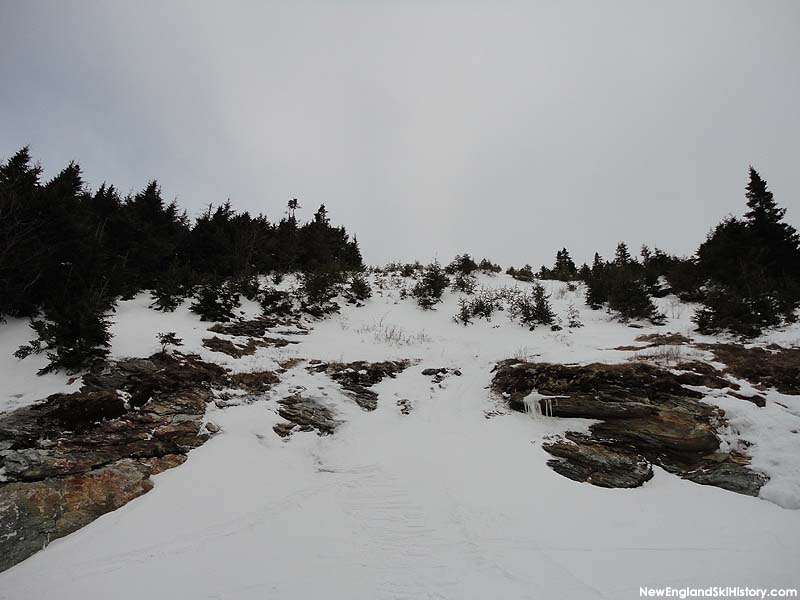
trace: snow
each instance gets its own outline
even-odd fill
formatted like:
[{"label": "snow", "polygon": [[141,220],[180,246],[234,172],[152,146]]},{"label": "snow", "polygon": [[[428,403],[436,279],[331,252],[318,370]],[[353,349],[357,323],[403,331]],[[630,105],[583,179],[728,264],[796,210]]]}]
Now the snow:
[{"label": "snow", "polygon": [[[800,511],[794,510],[800,497],[800,449],[791,430],[800,427],[800,399],[769,392],[766,409],[721,393],[712,399],[728,412],[731,430],[723,433],[723,440],[748,439],[754,467],[774,476],[757,499],[685,481],[656,468],[654,478],[637,490],[609,490],[567,480],[549,469],[541,441],[566,430],[584,430],[591,421],[508,412],[487,388],[495,361],[513,356],[568,363],[623,362],[638,352],[612,350],[647,332],[690,332],[692,307],[661,299],[672,311],[665,326],[632,329],[581,303],[582,290],[568,292],[560,282],[547,282],[556,312],[563,317],[570,303],[579,308],[585,327],[572,331],[526,330],[502,314],[466,327],[452,322],[459,296],[449,293],[435,311],[424,312],[390,288],[358,308],[346,304],[340,314],[314,324],[310,335],[293,337],[302,343],[235,360],[199,346],[207,326],[184,306],[166,315],[147,309],[147,297],[122,303],[114,314],[114,355],[146,355],[156,350],[155,333],[174,330],[190,350],[239,370],[270,369],[287,357],[343,361],[412,358],[420,362],[372,388],[380,394],[377,411],[364,412],[323,373],[309,373],[302,362],[289,370],[272,392],[249,404],[209,409],[207,416],[222,432],[190,454],[187,463],[157,476],[155,490],[61,540],[0,576],[0,598],[19,600],[46,598],[327,598],[334,599],[637,598],[639,587],[733,585],[757,587],[796,587],[800,544]],[[345,423],[331,437],[299,432],[284,440],[271,431],[278,418],[276,400],[298,389],[330,406]],[[19,375],[15,389],[43,397],[48,382]],[[420,373],[427,367],[458,367],[463,376],[448,375],[440,385]],[[481,278],[484,285],[522,285],[504,276]],[[800,337],[798,328],[778,333],[785,339]],[[399,400],[407,400],[412,413],[400,414]],[[3,345],[15,323],[1,326]],[[34,368],[27,358],[17,370]]]},{"label": "snow", "polygon": [[40,376],[36,373],[49,363],[44,355],[31,355],[23,361],[13,356],[13,352],[22,345],[26,344],[36,336],[26,319],[9,319],[7,323],[0,323],[0,413],[29,405],[51,394],[62,392],[77,391],[80,386],[80,378],[70,377],[61,373],[52,373]]},{"label": "snow", "polygon": [[766,406],[762,409],[751,403],[727,395],[712,396],[714,402],[725,411],[727,422],[733,436],[748,440],[753,445],[745,449],[752,458],[752,468],[770,475],[770,479],[760,492],[760,497],[790,509],[800,509],[800,465],[798,459],[800,455],[800,397],[782,394],[773,390],[765,394],[753,388],[746,381],[734,379],[742,386],[741,393],[750,394],[759,393],[768,399]]}]

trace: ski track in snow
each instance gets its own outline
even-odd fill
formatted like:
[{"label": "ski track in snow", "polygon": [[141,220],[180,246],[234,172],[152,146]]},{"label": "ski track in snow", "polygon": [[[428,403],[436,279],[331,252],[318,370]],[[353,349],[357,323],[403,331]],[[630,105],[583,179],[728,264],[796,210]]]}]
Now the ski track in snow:
[{"label": "ski track in snow", "polygon": [[[608,350],[629,343],[643,331],[624,327],[580,304],[579,291],[552,298],[559,315],[570,302],[577,306],[587,327],[573,332],[528,331],[508,321],[504,314],[466,328],[451,322],[458,297],[449,293],[443,306],[425,313],[390,292],[317,324],[298,346],[262,350],[237,362],[199,347],[206,328],[183,308],[171,316],[148,311],[146,297],[122,304],[115,317],[114,353],[146,355],[154,350],[155,332],[169,330],[186,340],[186,348],[238,370],[275,368],[276,362],[292,356],[344,361],[419,358],[420,363],[374,386],[380,397],[375,412],[363,412],[327,375],[307,372],[303,363],[285,373],[276,388],[256,402],[221,409],[209,406],[208,417],[223,428],[220,434],[190,454],[187,463],[155,477],[155,490],[62,539],[0,576],[0,597],[15,600],[111,598],[227,599],[310,598],[390,600],[410,599],[638,598],[638,587],[733,585],[797,587],[796,565],[800,556],[800,511],[682,480],[656,468],[654,480],[635,490],[608,490],[570,481],[549,470],[541,442],[546,436],[588,427],[588,421],[501,412],[489,419],[485,414],[502,406],[487,390],[495,361],[521,354],[559,362],[623,361],[634,353]],[[789,404],[789,397],[769,393],[767,410],[725,396],[713,399],[731,413],[732,426],[754,439],[754,464],[776,474],[765,495],[785,504],[800,487],[800,446],[785,430],[797,421],[797,401],[784,410],[774,400]],[[276,400],[299,388],[333,408],[344,424],[331,437],[299,432],[284,441],[271,430],[278,418]],[[18,373],[13,388],[25,392],[22,403],[67,384],[51,378],[37,391]],[[417,341],[394,346],[380,339],[380,326],[399,326]],[[457,367],[464,373],[435,384],[420,372],[426,367]],[[692,307],[685,308],[658,331],[688,332]],[[775,334],[778,339],[798,338],[798,329]],[[402,415],[397,400],[409,400],[411,413]],[[482,280],[511,285],[507,277]],[[768,437],[788,436],[784,445]]]}]

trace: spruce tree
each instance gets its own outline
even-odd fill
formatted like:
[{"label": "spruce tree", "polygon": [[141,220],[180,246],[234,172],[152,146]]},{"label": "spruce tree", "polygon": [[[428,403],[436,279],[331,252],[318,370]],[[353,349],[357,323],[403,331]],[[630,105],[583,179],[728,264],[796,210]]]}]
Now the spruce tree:
[{"label": "spruce tree", "polygon": [[705,284],[704,309],[698,313],[696,323],[703,332],[727,330],[746,336],[755,335],[764,328],[779,324],[784,319],[791,321],[796,319],[795,311],[800,303],[800,239],[795,229],[783,221],[786,210],[777,205],[765,182],[751,166],[746,195],[748,209],[744,219],[728,218],[715,228],[697,252],[697,269]]},{"label": "spruce tree", "polygon": [[615,253],[614,265],[618,266],[624,266],[628,265],[632,262],[632,258],[625,242],[620,242],[617,247]]},{"label": "spruce tree", "polygon": [[609,275],[608,296],[608,308],[619,315],[624,322],[633,319],[648,320],[655,324],[661,324],[664,320],[664,316],[659,313],[654,305],[644,281],[630,266],[619,267],[615,264]]},{"label": "spruce tree", "polygon": [[575,264],[566,248],[562,248],[562,250],[558,251],[556,256],[556,260],[552,274],[553,278],[563,281],[574,281],[578,276],[578,272]]},{"label": "spruce tree", "polygon": [[40,186],[41,166],[32,163],[27,145],[20,150],[5,163],[0,165],[0,322],[4,315],[17,316],[32,316],[42,301],[42,271],[50,259],[52,249],[46,238],[45,231],[44,213],[40,208]]},{"label": "spruce tree", "polygon": [[578,271],[578,279],[584,282],[586,282],[591,275],[591,268],[585,263],[583,263]]},{"label": "spruce tree", "polygon": [[327,215],[327,211],[324,204],[321,204],[318,210],[314,216],[315,223],[322,225],[329,225],[329,220]]},{"label": "spruce tree", "polygon": [[32,317],[38,337],[22,354],[46,350],[53,368],[79,369],[104,355],[108,340],[107,315],[118,298],[130,298],[143,291],[152,292],[153,308],[171,311],[192,288],[200,287],[194,308],[215,321],[231,318],[241,292],[258,297],[257,276],[268,272],[319,269],[333,271],[339,281],[342,270],[361,271],[364,266],[357,240],[349,237],[344,227],[331,226],[326,207],[321,206],[313,221],[299,227],[295,219],[296,199],[289,203],[290,217],[274,225],[263,216],[235,212],[229,202],[209,209],[192,224],[175,202],[166,202],[156,181],[152,181],[141,191],[122,200],[113,185],[104,184],[90,194],[77,163],[71,163],[48,182],[41,182],[41,168],[33,162],[26,146],[0,165],[0,321],[5,317]]},{"label": "spruce tree", "polygon": [[451,283],[445,272],[436,259],[434,261],[425,267],[419,280],[412,290],[412,294],[416,299],[419,306],[424,309],[430,309],[440,301],[444,292]]},{"label": "spruce tree", "polygon": [[541,284],[536,283],[533,288],[534,314],[535,322],[544,325],[549,325],[553,323],[555,318],[555,314],[552,310],[549,300],[549,296]]},{"label": "spruce tree", "polygon": [[586,296],[586,304],[596,310],[608,301],[608,284],[606,275],[607,267],[599,253],[595,253],[592,267],[586,280],[587,287]]},{"label": "spruce tree", "polygon": [[747,221],[756,229],[767,229],[779,224],[785,215],[786,209],[778,207],[771,192],[767,188],[766,183],[752,166],[749,169],[750,180],[746,188],[747,205],[749,209],[745,214]]}]

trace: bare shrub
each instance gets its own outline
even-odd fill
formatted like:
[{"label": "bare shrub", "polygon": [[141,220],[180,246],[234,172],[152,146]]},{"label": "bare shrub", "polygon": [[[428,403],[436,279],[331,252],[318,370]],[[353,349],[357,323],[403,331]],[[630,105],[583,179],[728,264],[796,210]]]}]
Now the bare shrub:
[{"label": "bare shrub", "polygon": [[635,354],[630,360],[637,361],[650,362],[662,365],[676,365],[684,360],[684,350],[682,345],[660,345],[647,348]]},{"label": "bare shrub", "polygon": [[420,332],[408,332],[398,326],[391,324],[384,324],[382,320],[377,323],[369,325],[364,325],[354,330],[358,333],[365,334],[371,334],[376,342],[396,346],[406,346],[423,344],[433,341],[424,331]]}]

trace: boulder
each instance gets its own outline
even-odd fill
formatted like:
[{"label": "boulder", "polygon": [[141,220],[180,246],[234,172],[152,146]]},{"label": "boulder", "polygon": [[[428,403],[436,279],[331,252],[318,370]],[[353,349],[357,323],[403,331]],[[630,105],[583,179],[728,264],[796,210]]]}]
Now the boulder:
[{"label": "boulder", "polygon": [[[341,421],[334,418],[332,411],[317,399],[304,397],[299,394],[294,394],[278,401],[279,407],[278,412],[280,416],[298,427],[303,431],[317,430],[320,435],[333,433]],[[275,432],[284,437],[290,433],[292,428],[283,426]]]},{"label": "boulder", "polygon": [[606,445],[594,442],[590,438],[571,433],[568,438],[544,443],[542,448],[555,457],[546,463],[556,472],[570,479],[581,482],[587,482],[600,487],[617,488],[631,488],[640,486],[653,477],[652,467],[645,457],[631,449],[613,448]]}]

